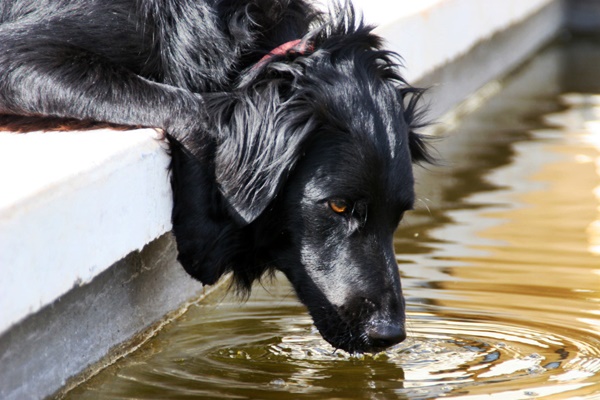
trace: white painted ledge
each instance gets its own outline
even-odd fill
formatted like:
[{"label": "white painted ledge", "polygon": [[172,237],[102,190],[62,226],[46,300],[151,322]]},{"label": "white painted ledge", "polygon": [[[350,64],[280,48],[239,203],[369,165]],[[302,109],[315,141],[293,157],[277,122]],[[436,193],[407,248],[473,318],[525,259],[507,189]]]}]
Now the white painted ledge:
[{"label": "white painted ledge", "polygon": [[362,9],[366,22],[378,25],[377,32],[385,38],[390,49],[402,55],[405,67],[404,76],[409,82],[416,81],[428,73],[466,53],[479,42],[489,38],[494,34],[526,19],[554,0],[352,0],[358,9]]},{"label": "white painted ledge", "polygon": [[74,286],[85,283],[131,252],[138,249],[170,229],[171,192],[168,177],[169,158],[164,150],[165,144],[157,139],[156,131],[148,129],[123,132],[107,130],[80,132],[56,132],[17,134],[0,131],[0,278],[0,333],[29,314],[52,302]]},{"label": "white painted ledge", "polygon": [[[75,286],[89,281],[128,253],[137,250],[170,229],[171,194],[168,179],[168,157],[154,130],[140,130],[124,132],[99,131],[14,134],[0,131],[0,334],[29,315],[50,304]],[[400,53],[405,59],[407,80],[413,81],[465,53],[478,42],[511,25],[527,18],[553,0],[354,0],[358,9],[363,9],[367,22],[381,25],[377,32],[385,37],[391,49]]]}]

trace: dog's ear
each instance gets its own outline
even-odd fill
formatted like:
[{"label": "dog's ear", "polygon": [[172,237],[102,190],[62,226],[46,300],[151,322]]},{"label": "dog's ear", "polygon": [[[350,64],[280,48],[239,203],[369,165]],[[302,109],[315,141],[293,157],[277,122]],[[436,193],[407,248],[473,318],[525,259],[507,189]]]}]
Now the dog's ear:
[{"label": "dog's ear", "polygon": [[280,81],[273,80],[260,87],[254,87],[241,93],[236,94],[234,100],[220,107],[212,116],[216,121],[218,132],[215,166],[216,179],[222,194],[230,207],[230,211],[240,224],[249,224],[261,215],[275,197],[300,156],[303,144],[314,126],[312,118],[306,107],[283,96],[284,90]]},{"label": "dog's ear", "polygon": [[[417,132],[419,129],[427,126],[431,123],[423,119],[427,111],[427,107],[422,106],[421,104],[425,89],[417,88],[404,84],[404,86],[398,89],[399,98],[404,105],[403,110],[404,119],[409,129],[409,146],[411,157],[413,162],[419,164],[426,163],[435,164],[436,160],[431,154],[429,150],[428,143],[429,137]],[[404,82],[402,78],[398,78],[397,80]]]}]

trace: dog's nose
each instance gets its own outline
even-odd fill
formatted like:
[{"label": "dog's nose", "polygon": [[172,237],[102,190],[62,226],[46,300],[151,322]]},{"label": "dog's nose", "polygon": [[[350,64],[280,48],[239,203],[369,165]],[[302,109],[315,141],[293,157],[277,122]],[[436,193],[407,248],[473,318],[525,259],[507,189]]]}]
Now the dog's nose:
[{"label": "dog's nose", "polygon": [[378,321],[370,325],[366,332],[373,346],[377,348],[387,348],[403,341],[406,339],[406,332],[403,325],[398,323]]}]

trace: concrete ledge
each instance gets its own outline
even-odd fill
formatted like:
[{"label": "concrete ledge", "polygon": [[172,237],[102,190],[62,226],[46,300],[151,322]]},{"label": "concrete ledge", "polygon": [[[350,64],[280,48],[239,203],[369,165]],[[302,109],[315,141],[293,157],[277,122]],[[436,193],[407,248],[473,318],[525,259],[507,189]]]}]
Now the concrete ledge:
[{"label": "concrete ledge", "polygon": [[169,158],[154,129],[123,132],[99,130],[86,132],[57,132],[18,134],[0,132],[0,253],[0,263],[3,273],[0,283],[0,332],[55,300],[72,288],[87,283],[111,265],[131,252],[139,249],[170,229],[171,195],[168,176]]},{"label": "concrete ledge", "polygon": [[[173,241],[169,234],[171,199],[167,167],[170,160],[154,130],[120,132],[101,130],[86,132],[37,133],[22,135],[0,132],[0,261],[2,272],[0,288],[0,399],[40,398],[54,393],[70,378],[104,357],[110,351],[201,293],[201,285],[189,278],[176,262]],[[392,49],[403,55],[408,69],[406,75],[410,81],[434,86],[430,118],[437,118],[490,80],[512,68],[531,52],[550,39],[562,25],[562,2],[558,0],[499,0],[482,2],[478,0],[401,0],[391,3],[387,0],[355,0],[357,7],[365,9],[366,21],[383,24],[377,31],[386,38]]]},{"label": "concrete ledge", "polygon": [[470,51],[476,44],[488,39],[498,32],[504,31],[527,19],[549,4],[557,2],[550,0],[496,0],[488,1],[466,0],[432,0],[406,1],[372,0],[353,0],[355,4],[364,10],[366,20],[379,26],[376,31],[386,39],[390,48],[402,55],[405,61],[405,78],[410,82],[416,81],[440,67],[456,59]]},{"label": "concrete ledge", "polygon": [[124,342],[132,346],[138,341],[143,341],[144,337],[135,337],[141,333],[146,336],[153,334],[158,327],[157,322],[165,319],[169,314],[187,304],[190,299],[198,299],[203,293],[202,284],[191,279],[175,260],[176,250],[171,234],[165,234],[144,248],[141,252],[135,251],[100,274],[89,284],[74,288],[55,302],[29,317],[0,337],[0,398],[20,400],[41,398],[50,395],[68,382],[70,378],[86,370],[91,364],[103,359],[103,364],[95,367],[101,368],[130,350],[130,346],[118,346]]},{"label": "concrete ledge", "polygon": [[430,89],[426,94],[426,100],[429,105],[428,112],[428,118],[437,118],[448,113],[452,110],[459,113],[473,104],[465,104],[460,108],[456,108],[457,104],[464,102],[469,103],[467,99],[487,84],[502,76],[519,65],[524,60],[554,38],[564,25],[563,3],[559,1],[549,2],[529,16],[527,21],[511,25],[509,29],[496,32],[485,40],[470,47],[468,52],[457,58],[432,71],[420,76],[416,84]]}]

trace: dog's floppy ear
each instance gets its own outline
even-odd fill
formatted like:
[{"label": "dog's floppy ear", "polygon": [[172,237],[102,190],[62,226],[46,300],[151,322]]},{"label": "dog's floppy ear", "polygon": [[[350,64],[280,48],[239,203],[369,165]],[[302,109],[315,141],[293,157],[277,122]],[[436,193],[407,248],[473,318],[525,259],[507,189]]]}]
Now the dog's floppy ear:
[{"label": "dog's floppy ear", "polygon": [[254,87],[236,94],[233,100],[221,105],[215,114],[218,138],[215,162],[216,179],[222,194],[230,207],[230,211],[240,224],[249,224],[262,214],[277,194],[288,175],[298,160],[303,143],[314,125],[310,113],[296,101],[283,99],[281,81],[274,80],[259,87]]}]

